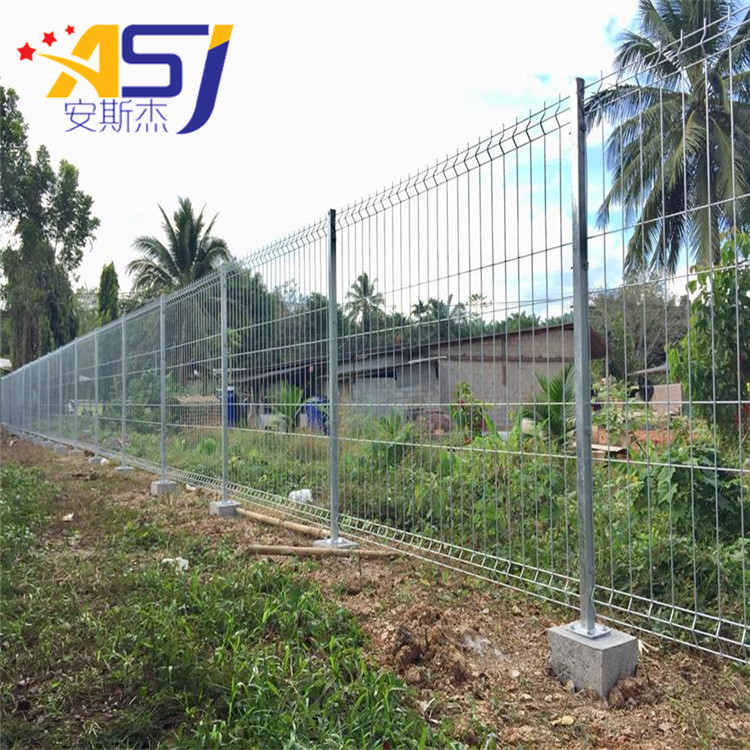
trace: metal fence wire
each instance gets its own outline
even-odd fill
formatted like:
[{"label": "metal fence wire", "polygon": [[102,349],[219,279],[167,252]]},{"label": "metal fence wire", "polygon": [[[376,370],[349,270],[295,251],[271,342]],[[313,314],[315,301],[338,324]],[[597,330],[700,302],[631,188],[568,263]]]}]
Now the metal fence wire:
[{"label": "metal fence wire", "polygon": [[750,427],[750,116],[747,27],[729,23],[729,33],[712,31],[655,51],[639,67],[585,86],[579,80],[573,93],[402,180],[180,290],[126,315],[0,380],[2,423],[10,430],[86,451],[221,491],[222,498],[257,503],[330,524],[334,544],[341,533],[401,547],[437,562],[581,611],[581,627],[592,628],[595,616],[748,663],[750,475],[747,434]]}]

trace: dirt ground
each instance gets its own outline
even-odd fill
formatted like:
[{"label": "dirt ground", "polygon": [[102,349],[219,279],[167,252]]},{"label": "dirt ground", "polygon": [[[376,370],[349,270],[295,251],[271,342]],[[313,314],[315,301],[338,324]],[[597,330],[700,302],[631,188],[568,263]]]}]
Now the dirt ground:
[{"label": "dirt ground", "polygon": [[[414,703],[429,721],[452,720],[458,736],[470,745],[482,746],[489,734],[496,735],[498,748],[596,748],[600,749],[750,748],[750,671],[691,650],[663,644],[647,637],[637,676],[616,686],[606,702],[591,693],[574,693],[547,672],[546,627],[571,620],[571,613],[496,586],[407,557],[384,559],[329,558],[312,562],[290,557],[273,557],[276,564],[293,567],[319,585],[332,599],[355,615],[368,639],[367,653],[384,668],[395,670],[414,690]],[[119,503],[138,508],[146,520],[164,513],[165,504],[187,532],[204,537],[207,545],[229,540],[251,563],[250,545],[310,546],[309,537],[242,518],[220,519],[208,516],[209,493],[182,489],[172,497],[156,498],[149,496],[151,476],[138,470],[125,477],[114,474],[113,465],[90,466],[81,458],[57,455],[0,434],[0,460],[41,466],[57,488],[61,518],[70,512],[82,517],[91,503]],[[93,488],[104,473],[113,479],[105,496]],[[76,541],[77,554],[86,555],[86,534]]]}]

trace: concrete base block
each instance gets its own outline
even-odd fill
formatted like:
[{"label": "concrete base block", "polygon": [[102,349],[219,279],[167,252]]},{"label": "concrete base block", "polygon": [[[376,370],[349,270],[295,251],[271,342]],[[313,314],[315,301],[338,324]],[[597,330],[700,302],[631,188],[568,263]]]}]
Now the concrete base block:
[{"label": "concrete base block", "polygon": [[53,448],[55,447],[55,443],[51,441],[44,441],[43,443],[43,447],[48,450]]},{"label": "concrete base block", "polygon": [[171,493],[176,491],[177,487],[177,483],[170,480],[160,480],[151,482],[151,495],[157,496]]},{"label": "concrete base block", "polygon": [[107,463],[108,463],[107,459],[102,457],[97,456],[93,456],[88,459],[88,464],[101,465]]},{"label": "concrete base block", "polygon": [[115,468],[116,473],[117,472],[124,473],[132,472],[134,467],[121,465]]},{"label": "concrete base block", "polygon": [[57,454],[67,454],[68,450],[67,446],[57,444],[54,448],[54,452]]},{"label": "concrete base block", "polygon": [[359,543],[339,537],[335,542],[330,538],[322,539],[313,541],[313,546],[334,549],[355,549],[359,547]]},{"label": "concrete base block", "polygon": [[81,456],[85,453],[84,452],[83,450],[76,448],[74,448],[69,450],[69,455],[76,456]]},{"label": "concrete base block", "polygon": [[230,517],[236,515],[236,511],[240,504],[233,501],[216,501],[210,503],[210,515],[216,515],[220,517]]},{"label": "concrete base block", "polygon": [[637,638],[616,630],[610,630],[607,634],[595,639],[588,638],[571,631],[567,624],[548,629],[548,641],[550,649],[550,667],[564,684],[571,680],[577,689],[592,689],[599,695],[605,698],[620,678],[636,675],[638,659]]}]

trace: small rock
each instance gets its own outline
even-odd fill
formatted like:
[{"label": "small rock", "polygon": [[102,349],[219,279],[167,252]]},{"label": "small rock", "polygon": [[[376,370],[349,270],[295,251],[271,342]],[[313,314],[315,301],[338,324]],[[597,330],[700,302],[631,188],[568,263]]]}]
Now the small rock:
[{"label": "small rock", "polygon": [[561,726],[566,727],[574,725],[574,718],[569,715],[565,715],[557,719],[552,721],[551,724],[553,726]]},{"label": "small rock", "polygon": [[9,649],[10,647],[10,645],[8,641],[6,640],[2,642],[2,650],[4,651]]},{"label": "small rock", "polygon": [[507,657],[487,638],[474,631],[468,630],[463,635],[463,643],[466,648],[477,656],[485,658],[493,658],[497,660],[507,660]]},{"label": "small rock", "polygon": [[572,680],[568,680],[564,687],[567,692],[571,693],[575,693],[576,691],[575,685],[573,681]]},{"label": "small rock", "polygon": [[175,558],[164,558],[161,560],[161,564],[173,565],[176,573],[183,573],[189,569],[189,561],[179,556]]},{"label": "small rock", "polygon": [[522,611],[518,605],[513,605],[512,610],[511,610],[514,615],[518,616],[522,615]]},{"label": "small rock", "polygon": [[513,679],[517,679],[520,677],[521,673],[519,670],[515,669],[516,670],[512,670],[511,674],[511,678]]},{"label": "small rock", "polygon": [[300,504],[307,504],[312,502],[312,491],[307,488],[303,488],[305,489],[295,490],[290,492],[288,496],[291,501]]},{"label": "small rock", "polygon": [[544,697],[545,702],[550,703],[553,701],[553,696],[550,694],[549,694]]},{"label": "small rock", "polygon": [[407,684],[417,686],[423,684],[423,674],[422,670],[415,666],[410,666],[406,671],[404,675],[404,679]]},{"label": "small rock", "polygon": [[69,522],[73,520],[74,515],[75,514],[71,512],[71,513],[65,515],[60,519],[64,522]]},{"label": "small rock", "polygon": [[532,696],[527,693],[523,693],[519,695],[519,700],[523,702],[529,702],[533,700]]}]

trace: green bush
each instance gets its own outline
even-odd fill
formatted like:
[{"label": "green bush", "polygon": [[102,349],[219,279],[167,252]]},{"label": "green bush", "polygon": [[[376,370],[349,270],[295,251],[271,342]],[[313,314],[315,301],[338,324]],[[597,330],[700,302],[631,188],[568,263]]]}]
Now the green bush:
[{"label": "green bush", "polygon": [[750,427],[750,236],[739,233],[735,237],[725,236],[719,261],[714,268],[692,268],[697,277],[688,283],[688,291],[693,295],[689,329],[684,339],[669,351],[669,366],[672,382],[682,382],[684,394],[696,402],[692,407],[695,413],[715,422],[723,437],[736,441],[738,433],[738,422],[741,418],[745,423],[745,433]]}]

